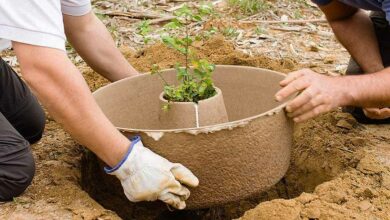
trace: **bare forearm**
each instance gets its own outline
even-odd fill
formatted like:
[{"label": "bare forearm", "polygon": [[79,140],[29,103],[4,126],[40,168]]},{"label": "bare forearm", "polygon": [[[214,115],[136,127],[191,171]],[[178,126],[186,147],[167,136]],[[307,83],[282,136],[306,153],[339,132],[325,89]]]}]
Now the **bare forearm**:
[{"label": "bare forearm", "polygon": [[109,165],[115,165],[122,157],[128,148],[130,141],[120,134],[104,115],[95,102],[83,78],[76,68],[67,58],[65,52],[59,51],[55,49],[44,48],[28,45],[18,43],[14,43],[14,48],[21,66],[22,73],[26,81],[42,103],[52,115],[74,138],[94,152]]},{"label": "bare forearm", "polygon": [[64,15],[64,21],[67,38],[76,50],[93,69],[100,74],[111,81],[114,81],[138,74],[138,73],[127,61],[117,48],[110,34],[102,22],[101,22],[92,12],[86,15],[78,17]]},{"label": "bare forearm", "polygon": [[370,74],[362,75],[351,76],[341,77],[340,78],[345,81],[344,85],[344,90],[346,93],[350,93],[353,98],[348,105],[358,106],[365,107],[374,107],[378,108],[390,106],[390,68],[386,68],[378,72]]},{"label": "bare forearm", "polygon": [[371,73],[379,71],[384,68],[382,62],[379,50],[378,44],[372,22],[368,15],[361,10],[359,10],[349,18],[332,21],[329,22],[336,36],[342,45],[348,50],[351,55],[360,66],[365,73]]}]

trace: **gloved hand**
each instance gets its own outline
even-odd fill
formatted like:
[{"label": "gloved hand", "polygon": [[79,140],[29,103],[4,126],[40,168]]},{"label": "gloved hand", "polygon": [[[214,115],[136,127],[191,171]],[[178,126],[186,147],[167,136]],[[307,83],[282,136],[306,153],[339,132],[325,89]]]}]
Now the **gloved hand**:
[{"label": "gloved hand", "polygon": [[112,168],[106,167],[105,168],[106,173],[114,175],[120,180],[126,196],[131,202],[148,201],[154,201],[158,199],[178,209],[184,209],[186,206],[185,201],[190,197],[190,191],[180,183],[193,187],[198,186],[199,182],[197,178],[189,169],[178,163],[172,163],[143,146],[140,136],[137,136],[131,139],[132,143],[125,157],[119,164]]}]

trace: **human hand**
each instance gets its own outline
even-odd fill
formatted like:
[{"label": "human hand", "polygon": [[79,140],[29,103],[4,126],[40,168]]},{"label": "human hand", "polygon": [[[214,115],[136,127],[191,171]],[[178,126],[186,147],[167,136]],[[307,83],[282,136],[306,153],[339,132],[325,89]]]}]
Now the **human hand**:
[{"label": "human hand", "polygon": [[189,169],[178,163],[171,163],[166,159],[156,154],[149,149],[144,147],[139,136],[137,136],[130,141],[132,141],[131,148],[123,160],[118,165],[113,168],[105,168],[105,171],[109,174],[114,175],[120,180],[126,196],[132,202],[160,200],[178,209],[184,209],[186,206],[185,201],[190,197],[190,192],[183,184],[193,187],[198,186],[199,182],[197,178]]},{"label": "human hand", "polygon": [[280,84],[283,88],[277,92],[275,96],[277,101],[281,101],[298,92],[301,93],[286,105],[286,109],[289,117],[292,117],[295,122],[301,122],[309,119],[331,110],[337,107],[345,105],[350,102],[351,97],[345,91],[347,84],[342,77],[333,77],[319,74],[309,69],[304,69],[287,74],[285,79],[280,82]]},{"label": "human hand", "polygon": [[369,118],[374,119],[385,119],[390,118],[390,108],[363,108],[363,111],[365,115]]}]

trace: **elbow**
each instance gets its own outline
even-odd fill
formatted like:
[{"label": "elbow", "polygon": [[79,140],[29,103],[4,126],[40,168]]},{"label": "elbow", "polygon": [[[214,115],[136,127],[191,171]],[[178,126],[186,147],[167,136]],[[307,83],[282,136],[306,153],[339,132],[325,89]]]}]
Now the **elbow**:
[{"label": "elbow", "polygon": [[20,65],[22,75],[24,80],[30,85],[38,85],[44,83],[45,79],[52,78],[56,76],[59,70],[64,69],[64,63],[68,60],[65,52],[57,49],[50,48],[37,46],[14,42],[13,46]]},{"label": "elbow", "polygon": [[363,15],[366,16],[364,11],[360,10],[351,11],[350,13],[340,14],[336,16],[326,16],[326,18],[331,26],[336,25],[338,24],[347,22],[354,18],[354,17],[358,15],[359,16]]},{"label": "elbow", "polygon": [[67,37],[71,39],[73,36],[91,32],[91,31],[95,29],[96,19],[99,19],[91,12],[87,14],[82,16],[74,16],[64,15],[64,23],[65,33]]},{"label": "elbow", "polygon": [[33,62],[34,61],[27,61],[27,62],[20,65],[21,69],[22,77],[27,84],[32,88],[34,89],[37,85],[44,85],[46,84],[45,79],[47,76],[47,67],[41,64]]}]

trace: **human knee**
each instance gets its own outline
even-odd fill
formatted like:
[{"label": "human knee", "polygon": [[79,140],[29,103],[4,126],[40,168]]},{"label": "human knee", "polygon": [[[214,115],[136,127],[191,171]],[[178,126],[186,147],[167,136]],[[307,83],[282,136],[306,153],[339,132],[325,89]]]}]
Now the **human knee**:
[{"label": "human knee", "polygon": [[25,109],[23,113],[19,116],[18,120],[19,121],[13,124],[17,124],[16,128],[23,137],[31,144],[38,142],[42,137],[44,131],[46,119],[45,117],[45,113],[35,97],[34,96],[31,102]]},{"label": "human knee", "polygon": [[11,158],[1,164],[0,171],[0,201],[8,201],[13,199],[11,198],[18,196],[24,192],[31,183],[35,173],[35,162],[31,151],[29,145],[26,141],[23,143],[23,150],[16,152],[17,156],[7,156]]},{"label": "human knee", "polygon": [[43,111],[42,110],[42,114],[38,117],[34,119],[32,124],[31,125],[31,130],[35,131],[35,134],[31,135],[32,136],[26,137],[26,138],[30,144],[36,143],[37,142],[42,138],[45,126],[45,115]]}]

